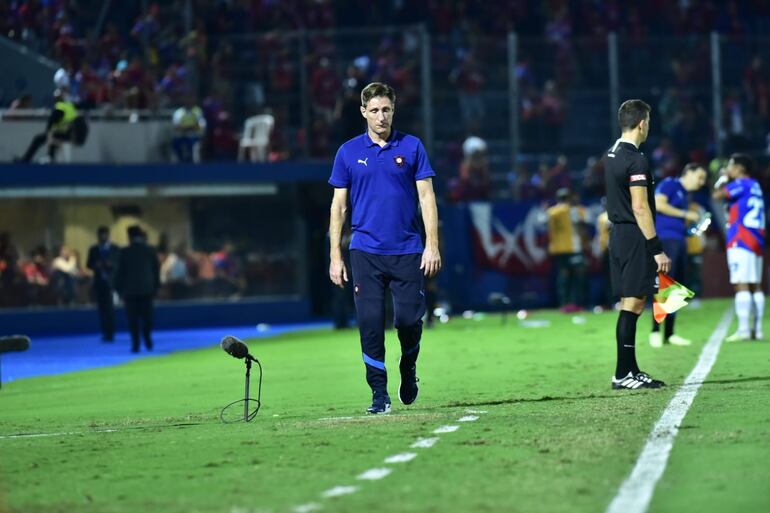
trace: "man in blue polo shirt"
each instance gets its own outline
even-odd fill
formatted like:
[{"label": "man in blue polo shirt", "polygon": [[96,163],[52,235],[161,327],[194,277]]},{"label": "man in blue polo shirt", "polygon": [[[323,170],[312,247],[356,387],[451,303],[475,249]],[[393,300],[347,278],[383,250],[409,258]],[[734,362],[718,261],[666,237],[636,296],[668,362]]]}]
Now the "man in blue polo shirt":
[{"label": "man in blue polo shirt", "polygon": [[[699,221],[699,216],[696,212],[689,210],[689,193],[699,190],[706,183],[707,173],[704,167],[696,163],[688,163],[678,178],[669,177],[661,181],[656,190],[655,195],[656,209],[658,214],[656,220],[656,230],[663,246],[664,251],[670,258],[672,263],[669,275],[677,281],[683,281],[685,277],[687,256],[686,238],[687,234],[687,225]],[[668,314],[664,322],[664,334],[660,333],[660,326],[653,318],[653,330],[649,338],[651,346],[658,348],[666,344],[685,346],[690,345],[691,341],[680,336],[674,334],[675,314]]]},{"label": "man in blue polo shirt", "polygon": [[[394,321],[401,347],[399,399],[404,404],[412,404],[419,394],[416,367],[422,331],[422,318],[425,313],[425,279],[436,275],[442,266],[438,246],[438,217],[432,179],[435,174],[429,163],[424,147],[418,138],[392,129],[396,94],[390,86],[376,82],[368,85],[361,92],[361,112],[367,123],[367,132],[344,143],[338,150],[329,182],[335,189],[331,207],[330,232],[330,280],[342,289],[349,278],[342,255],[341,236],[349,199],[352,208],[350,254],[354,294],[367,381],[372,390],[373,400],[367,412],[374,414],[387,414],[392,406],[387,387],[384,334],[385,316],[385,289],[389,286],[393,297]],[[426,238],[424,247],[421,237],[418,215],[418,202],[421,209]]]}]

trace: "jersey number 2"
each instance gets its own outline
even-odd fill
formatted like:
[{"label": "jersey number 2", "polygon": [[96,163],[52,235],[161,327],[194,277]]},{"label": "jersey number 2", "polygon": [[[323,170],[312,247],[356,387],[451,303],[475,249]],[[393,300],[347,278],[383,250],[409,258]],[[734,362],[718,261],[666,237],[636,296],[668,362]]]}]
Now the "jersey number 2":
[{"label": "jersey number 2", "polygon": [[764,201],[760,197],[753,196],[748,199],[747,205],[749,209],[743,219],[743,224],[746,228],[753,229],[765,229]]}]

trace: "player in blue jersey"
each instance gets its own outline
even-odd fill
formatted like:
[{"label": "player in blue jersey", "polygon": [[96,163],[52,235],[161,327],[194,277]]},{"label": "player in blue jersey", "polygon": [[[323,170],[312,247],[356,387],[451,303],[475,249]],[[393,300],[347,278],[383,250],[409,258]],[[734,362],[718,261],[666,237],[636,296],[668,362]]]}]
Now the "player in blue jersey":
[{"label": "player in blue jersey", "polygon": [[[660,182],[656,189],[655,195],[656,211],[656,230],[665,252],[671,260],[671,268],[668,274],[677,281],[684,281],[686,271],[687,251],[686,237],[687,233],[687,224],[699,221],[699,214],[688,209],[689,203],[689,193],[701,189],[705,183],[707,178],[706,168],[696,163],[687,163],[679,177],[669,177]],[[676,314],[668,314],[665,319],[663,335],[660,331],[660,326],[653,318],[653,330],[649,337],[650,344],[654,347],[661,347],[666,343],[683,346],[690,345],[691,341],[673,333]]]},{"label": "player in blue jersey", "polygon": [[[387,388],[384,335],[385,315],[385,289],[389,286],[393,299],[394,321],[401,347],[399,399],[404,404],[411,404],[416,400],[418,392],[416,365],[422,333],[422,318],[426,311],[425,279],[436,275],[442,266],[438,246],[438,215],[432,180],[435,173],[431,167],[423,145],[418,138],[392,129],[396,97],[394,90],[386,84],[374,82],[366,86],[361,93],[361,112],[367,123],[367,132],[344,143],[338,150],[329,182],[335,188],[331,208],[330,231],[330,280],[343,289],[349,275],[342,256],[341,236],[349,198],[351,207],[351,228],[350,257],[354,295],[367,381],[373,393],[372,405],[366,411],[373,414],[388,413],[392,407]],[[419,203],[425,230],[425,245],[421,238],[418,211]]]},{"label": "player in blue jersey", "polygon": [[[714,198],[725,200],[729,208],[727,232],[727,258],[730,274],[730,280],[735,288],[735,309],[738,320],[738,330],[725,340],[729,342],[763,338],[762,326],[765,298],[761,285],[762,278],[765,229],[765,204],[762,191],[758,182],[751,177],[754,170],[754,162],[748,155],[737,153],[732,155],[726,168],[726,174],[719,179],[715,185]],[[753,306],[754,320],[753,326],[749,323]]]}]

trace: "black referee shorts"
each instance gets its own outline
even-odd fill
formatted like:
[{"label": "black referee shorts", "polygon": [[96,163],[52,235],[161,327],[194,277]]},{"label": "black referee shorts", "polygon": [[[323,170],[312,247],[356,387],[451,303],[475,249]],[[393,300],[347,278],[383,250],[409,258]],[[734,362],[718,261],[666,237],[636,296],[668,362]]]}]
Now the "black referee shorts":
[{"label": "black referee shorts", "polygon": [[610,268],[613,293],[620,297],[636,297],[647,296],[657,293],[657,265],[653,257],[647,253],[645,238],[637,224],[614,224],[611,229],[609,242]]}]

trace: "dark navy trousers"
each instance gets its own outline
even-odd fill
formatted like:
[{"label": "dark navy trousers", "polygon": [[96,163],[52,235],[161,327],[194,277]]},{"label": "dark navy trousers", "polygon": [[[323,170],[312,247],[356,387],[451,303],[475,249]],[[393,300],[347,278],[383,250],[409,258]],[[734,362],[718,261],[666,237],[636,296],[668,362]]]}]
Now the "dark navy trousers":
[{"label": "dark navy trousers", "polygon": [[385,366],[385,295],[386,287],[390,288],[393,300],[394,318],[394,326],[397,331],[402,353],[400,365],[404,367],[410,367],[416,363],[419,352],[422,329],[422,319],[426,310],[424,275],[420,268],[421,254],[391,255],[380,255],[351,249],[350,256],[355,304],[357,312],[363,358],[366,369],[366,380],[374,393],[387,393],[387,374]]},{"label": "dark navy trousers", "polygon": [[[681,240],[669,239],[662,239],[661,243],[664,251],[671,260],[671,267],[668,275],[675,280],[681,282],[686,286],[690,286],[685,281],[687,271],[686,267],[687,263],[687,246],[686,239],[682,238]],[[666,340],[673,334],[676,316],[675,312],[674,314],[668,314],[664,322],[664,340]],[[652,331],[656,332],[660,330],[660,326],[653,317],[652,321],[653,325]]]}]

